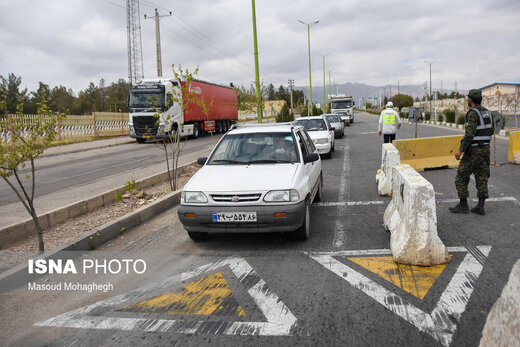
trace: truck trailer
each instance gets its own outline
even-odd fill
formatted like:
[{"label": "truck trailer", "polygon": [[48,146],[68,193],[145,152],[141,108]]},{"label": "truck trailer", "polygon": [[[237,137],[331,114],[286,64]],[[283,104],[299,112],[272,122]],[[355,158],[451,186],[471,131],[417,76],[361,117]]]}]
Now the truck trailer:
[{"label": "truck trailer", "polygon": [[[203,100],[210,111],[206,115],[203,109],[196,101],[188,102],[186,94],[182,96],[178,102],[172,102],[174,95],[178,97],[185,88],[181,88],[178,81],[170,79],[147,79],[139,82],[130,89],[128,101],[129,113],[129,131],[131,137],[142,143],[149,139],[160,139],[171,136],[181,129],[181,136],[191,136],[196,139],[201,133],[210,131],[218,133],[225,132],[238,120],[237,92],[232,88],[197,80],[192,80],[189,87],[189,93],[199,100]],[[187,102],[185,109],[181,106],[183,102]],[[186,82],[180,82],[183,87]]]}]

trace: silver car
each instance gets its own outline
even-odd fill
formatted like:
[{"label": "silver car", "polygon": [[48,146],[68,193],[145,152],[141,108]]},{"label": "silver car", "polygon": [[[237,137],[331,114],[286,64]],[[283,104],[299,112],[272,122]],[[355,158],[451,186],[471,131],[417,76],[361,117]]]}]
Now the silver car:
[{"label": "silver car", "polygon": [[335,130],[334,129],[335,138],[342,138],[344,135],[344,122],[343,122],[338,114],[324,114],[324,115]]}]

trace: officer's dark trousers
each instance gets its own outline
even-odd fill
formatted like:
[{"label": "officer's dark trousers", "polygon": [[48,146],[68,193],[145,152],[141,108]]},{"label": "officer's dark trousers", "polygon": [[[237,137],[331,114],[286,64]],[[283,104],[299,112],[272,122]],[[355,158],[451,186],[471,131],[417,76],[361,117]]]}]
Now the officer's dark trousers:
[{"label": "officer's dark trousers", "polygon": [[476,181],[477,195],[480,198],[489,198],[487,185],[490,174],[490,148],[488,146],[483,148],[473,147],[469,150],[469,153],[465,153],[460,161],[455,180],[455,184],[459,199],[468,198],[468,186],[471,174],[474,174],[475,180]]},{"label": "officer's dark trousers", "polygon": [[384,139],[384,143],[391,143],[394,139],[395,141],[396,135],[397,134],[383,134]]}]

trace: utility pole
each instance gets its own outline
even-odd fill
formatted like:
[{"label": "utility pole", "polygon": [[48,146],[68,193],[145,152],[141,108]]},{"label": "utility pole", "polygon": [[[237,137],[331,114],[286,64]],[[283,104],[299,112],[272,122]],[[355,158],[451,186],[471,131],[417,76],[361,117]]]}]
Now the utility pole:
[{"label": "utility pole", "polygon": [[[172,12],[170,11],[168,15],[159,15],[158,11],[159,10],[155,9],[155,24],[156,42],[157,64],[157,77],[162,77],[162,63],[161,52],[160,31],[159,18],[162,17],[171,16]],[[145,13],[144,18],[145,19],[150,19],[152,18],[146,16],[146,14]]]},{"label": "utility pole", "polygon": [[312,105],[313,101],[312,98],[312,88],[311,67],[311,63],[310,42],[310,27],[319,23],[319,20],[316,20],[310,23],[303,22],[302,20],[297,20],[301,23],[307,26],[308,32],[308,49],[309,69],[309,76],[310,96],[310,102],[309,104],[308,115],[312,115]]},{"label": "utility pole", "polygon": [[[433,63],[433,61],[430,62],[430,61],[425,60],[423,61],[429,64],[430,71],[430,116],[432,113],[432,100],[433,98],[432,93],[431,76],[431,66]],[[435,117],[435,121],[437,121],[437,117]]]},{"label": "utility pole", "polygon": [[324,110],[324,106],[326,105],[326,87],[325,70],[325,57],[331,53],[327,53],[324,55],[319,54],[323,59],[323,103],[322,110]]},{"label": "utility pole", "polygon": [[255,0],[252,0],[252,15],[253,27],[254,49],[255,75],[256,87],[257,107],[258,123],[262,123],[263,113],[262,108],[263,108],[261,96],[260,83],[259,73],[258,52],[257,36],[256,23],[256,19]]},{"label": "utility pole", "polygon": [[291,112],[294,116],[293,99],[293,93],[294,81],[293,79],[289,79],[288,81],[290,90],[290,94],[291,108]]},{"label": "utility pole", "polygon": [[332,94],[331,85],[331,70],[329,70],[329,96],[330,98]]}]

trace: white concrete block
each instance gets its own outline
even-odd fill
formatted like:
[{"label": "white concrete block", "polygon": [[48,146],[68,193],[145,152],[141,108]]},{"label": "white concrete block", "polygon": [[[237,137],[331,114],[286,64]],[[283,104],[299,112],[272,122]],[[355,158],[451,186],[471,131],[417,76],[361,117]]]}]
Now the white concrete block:
[{"label": "white concrete block", "polygon": [[437,224],[435,198],[433,186],[408,164],[393,165],[392,182],[392,200],[385,211],[384,218],[385,228],[391,232],[390,248],[396,262],[404,264],[427,266],[446,263],[448,259],[448,253],[445,246],[438,236],[437,231]]},{"label": "white concrete block", "polygon": [[386,143],[382,145],[383,150],[382,155],[382,165],[376,176],[376,181],[378,185],[378,192],[380,196],[392,196],[392,167],[396,165],[400,164],[400,155],[398,151],[392,143]]}]

